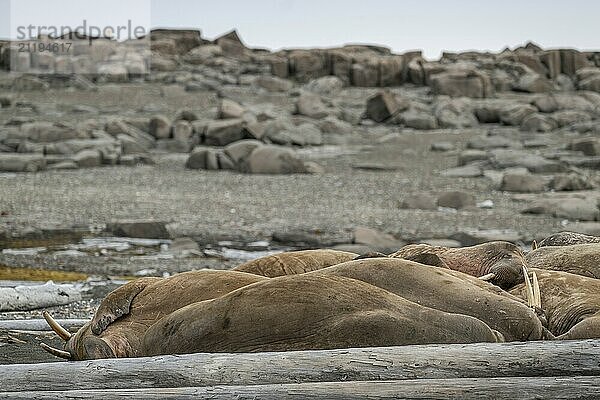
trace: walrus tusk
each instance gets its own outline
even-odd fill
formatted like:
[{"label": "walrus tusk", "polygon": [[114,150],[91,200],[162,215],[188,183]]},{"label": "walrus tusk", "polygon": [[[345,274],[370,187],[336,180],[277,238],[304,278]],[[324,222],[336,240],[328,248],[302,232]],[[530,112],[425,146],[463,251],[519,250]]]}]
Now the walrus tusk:
[{"label": "walrus tusk", "polygon": [[532,272],[532,277],[533,295],[535,306],[541,309],[541,296],[538,278],[537,279],[537,274],[534,272]]},{"label": "walrus tusk", "polygon": [[66,351],[57,349],[50,346],[45,343],[41,343],[40,346],[46,351],[53,355],[67,360],[71,360],[72,358],[70,353]]},{"label": "walrus tusk", "polygon": [[53,318],[48,312],[44,311],[43,314],[44,319],[46,320],[48,324],[56,334],[58,334],[63,340],[68,341],[71,337],[72,335],[55,320]]},{"label": "walrus tusk", "polygon": [[538,249],[538,244],[536,240],[535,239],[532,241],[531,248],[532,246],[532,250],[534,250]]},{"label": "walrus tusk", "polygon": [[494,273],[490,273],[485,275],[484,275],[478,278],[479,279],[483,281],[490,281],[496,277],[496,274]]},{"label": "walrus tusk", "polygon": [[529,279],[527,268],[524,264],[522,267],[525,281],[527,296],[528,306],[533,308],[535,305],[534,295],[532,285],[530,280]]}]

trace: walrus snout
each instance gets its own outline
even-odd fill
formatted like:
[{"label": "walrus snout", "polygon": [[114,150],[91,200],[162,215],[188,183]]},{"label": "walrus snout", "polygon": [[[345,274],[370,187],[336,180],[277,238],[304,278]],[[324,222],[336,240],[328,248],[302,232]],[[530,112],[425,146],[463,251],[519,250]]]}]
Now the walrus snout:
[{"label": "walrus snout", "polygon": [[524,282],[524,277],[522,269],[523,261],[519,258],[515,256],[503,258],[499,261],[493,264],[488,273],[494,274],[494,278],[489,281],[493,284],[500,287],[505,290],[508,290],[519,284]]}]

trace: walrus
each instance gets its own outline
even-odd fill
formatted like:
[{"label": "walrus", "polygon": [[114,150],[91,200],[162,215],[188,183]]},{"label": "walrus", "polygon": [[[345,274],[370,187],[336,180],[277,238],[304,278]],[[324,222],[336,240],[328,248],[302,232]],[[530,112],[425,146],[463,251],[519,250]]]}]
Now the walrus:
[{"label": "walrus", "polygon": [[92,320],[81,328],[73,335],[65,330],[45,312],[44,316],[55,332],[66,341],[65,350],[61,350],[42,345],[44,349],[59,357],[71,360],[81,360],[101,358],[128,357],[141,357],[141,341],[147,329],[161,318],[180,308],[196,302],[219,297],[241,287],[268,279],[255,275],[230,271],[199,270],[177,274],[168,278],[142,278],[128,283],[109,293],[101,303]]},{"label": "walrus", "polygon": [[528,253],[525,258],[528,267],[549,270],[561,271],[588,277],[593,278],[600,279],[600,243],[591,243],[587,244],[580,244],[565,246],[549,246],[541,247]]},{"label": "walrus", "polygon": [[345,277],[305,274],[300,274],[275,278],[243,287],[219,298],[191,304],[166,316],[152,326],[145,335],[142,346],[142,354],[149,356],[201,352],[243,352],[284,351],[441,343],[503,342],[502,335],[477,318],[459,314],[453,314],[422,306],[385,290],[361,281]]},{"label": "walrus", "polygon": [[358,254],[335,250],[322,249],[318,250],[291,251],[259,258],[245,263],[232,270],[254,274],[271,278],[281,276],[299,274],[316,270],[341,263],[352,260],[358,256]]},{"label": "walrus", "polygon": [[429,266],[406,260],[390,258],[372,258],[344,263],[309,273],[309,275],[326,276],[342,276],[359,280],[386,290],[421,305],[446,312],[468,315],[479,319],[503,335],[506,341],[538,340],[544,338],[544,330],[541,322],[534,311],[519,298],[508,293],[496,286],[460,272]]},{"label": "walrus", "polygon": [[541,241],[538,245],[538,247],[561,246],[568,246],[581,244],[600,243],[600,237],[596,236],[587,235],[579,233],[571,232],[560,232],[547,237]]},{"label": "walrus", "polygon": [[446,268],[458,271],[487,280],[491,283],[506,290],[524,281],[522,269],[524,262],[523,252],[515,245],[509,242],[497,241],[469,247],[453,248],[420,244],[407,245],[389,256],[414,261],[424,264]]},{"label": "walrus", "polygon": [[[560,340],[600,338],[600,280],[564,272],[530,268],[529,271],[536,274],[540,289],[541,305],[545,312],[548,323],[548,329]],[[527,295],[527,289],[523,283],[510,290],[511,294],[524,299]]]}]

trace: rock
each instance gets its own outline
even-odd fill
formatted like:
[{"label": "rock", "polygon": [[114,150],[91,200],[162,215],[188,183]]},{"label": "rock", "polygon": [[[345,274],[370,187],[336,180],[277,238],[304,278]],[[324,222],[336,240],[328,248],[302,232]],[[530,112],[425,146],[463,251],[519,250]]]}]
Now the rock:
[{"label": "rock", "polygon": [[88,168],[97,167],[102,165],[102,157],[101,153],[97,150],[84,150],[73,156],[73,161],[81,168]]},{"label": "rock", "polygon": [[175,139],[160,139],[157,142],[156,150],[173,153],[190,153],[190,143]]},{"label": "rock", "polygon": [[457,177],[472,178],[479,177],[483,176],[483,171],[480,165],[474,164],[470,164],[464,166],[452,168],[445,170],[440,173],[441,176],[450,177]]},{"label": "rock", "polygon": [[514,147],[515,145],[514,141],[499,135],[494,135],[492,136],[478,136],[473,138],[468,141],[466,146],[468,149],[483,150],[501,148],[505,148]]},{"label": "rock", "polygon": [[473,246],[493,241],[505,241],[513,243],[516,243],[522,240],[522,236],[516,231],[508,229],[487,229],[483,230],[479,229],[466,229],[450,236],[450,238],[461,243],[462,246]]},{"label": "rock", "polygon": [[194,111],[187,109],[182,109],[177,112],[177,113],[174,119],[174,121],[178,121],[183,120],[192,123],[200,118],[198,116]]},{"label": "rock", "polygon": [[588,235],[595,236],[600,236],[600,222],[579,222],[567,225],[569,231]]},{"label": "rock", "polygon": [[500,120],[503,124],[511,126],[519,126],[524,121],[525,117],[536,112],[538,110],[534,106],[527,104],[511,104],[504,107],[500,110]]},{"label": "rock", "polygon": [[490,97],[493,93],[491,81],[487,75],[474,71],[452,71],[434,74],[431,78],[431,88],[433,93],[437,95],[447,95],[453,97],[460,97],[481,98]]},{"label": "rock", "polygon": [[438,123],[436,118],[432,115],[426,112],[413,109],[407,111],[397,115],[397,122],[409,128],[420,130],[430,130],[438,128]]},{"label": "rock", "polygon": [[247,164],[249,157],[253,150],[259,147],[263,146],[263,143],[257,140],[247,139],[249,140],[242,140],[231,144],[224,148],[224,152],[232,161],[236,166],[237,169],[242,172],[248,172],[249,168]]},{"label": "rock", "polygon": [[222,56],[223,52],[221,47],[217,45],[202,45],[192,49],[185,55],[183,59],[188,63],[198,65],[203,64],[218,57]]},{"label": "rock", "polygon": [[68,161],[63,161],[52,164],[47,166],[47,170],[72,170],[77,169],[80,167],[73,161],[72,161],[66,160]]},{"label": "rock", "polygon": [[158,115],[150,118],[149,129],[149,133],[156,139],[166,139],[170,138],[171,132],[171,124],[167,117],[162,115]]},{"label": "rock", "polygon": [[169,246],[169,252],[175,255],[175,257],[181,258],[190,256],[191,255],[200,255],[202,254],[198,243],[191,238],[187,237],[181,237],[173,240]]},{"label": "rock", "polygon": [[107,224],[106,230],[110,232],[113,235],[119,237],[139,238],[150,239],[170,239],[170,234],[166,227],[166,223],[161,221],[129,220],[121,220],[119,221],[114,221]]},{"label": "rock", "polygon": [[406,108],[407,104],[399,104],[394,95],[388,91],[381,91],[367,100],[366,111],[366,116],[371,119],[377,122],[382,122],[388,119],[400,111]]},{"label": "rock", "polygon": [[573,77],[579,69],[584,68],[589,66],[589,63],[585,54],[577,50],[571,49],[560,49],[561,71],[568,76]]},{"label": "rock", "polygon": [[562,218],[571,220],[590,221],[598,221],[600,214],[596,199],[572,197],[574,198],[544,199],[533,202],[530,206],[521,212],[525,214],[544,214],[551,215],[557,218]]},{"label": "rock", "polygon": [[441,141],[443,142],[436,142],[431,144],[430,148],[432,151],[441,152],[446,152],[451,151],[455,149],[455,145],[451,142]]},{"label": "rock", "polygon": [[63,124],[47,122],[32,122],[28,123],[21,124],[21,130],[26,138],[33,142],[54,142],[87,137],[87,134],[79,132],[73,128]]},{"label": "rock", "polygon": [[306,173],[311,174],[321,174],[325,173],[325,169],[320,165],[315,162],[311,161],[309,161],[304,163],[306,171]]},{"label": "rock", "polygon": [[552,118],[556,121],[559,127],[564,127],[572,124],[577,123],[588,121],[592,119],[589,113],[584,111],[572,110],[561,110],[551,114]]},{"label": "rock", "polygon": [[437,201],[435,197],[429,194],[424,194],[415,193],[407,195],[403,200],[399,201],[399,208],[404,209],[412,209],[433,210],[437,210]]},{"label": "rock", "polygon": [[255,79],[254,83],[258,86],[270,92],[286,92],[290,91],[293,87],[293,83],[289,80],[280,78],[273,76],[260,76]]},{"label": "rock", "polygon": [[297,126],[283,121],[279,120],[268,123],[263,135],[263,139],[267,139],[275,144],[284,145],[296,145],[301,146],[314,145],[314,146],[323,144],[322,132],[314,124],[304,123]]},{"label": "rock", "polygon": [[190,122],[185,120],[178,120],[173,124],[172,131],[173,139],[180,141],[184,143],[189,143],[192,137],[193,133],[193,128]]},{"label": "rock", "polygon": [[345,121],[341,120],[334,116],[329,116],[319,122],[319,127],[322,133],[339,134],[344,135],[352,133],[353,129],[352,124]]},{"label": "rock", "polygon": [[5,172],[35,172],[43,170],[46,168],[46,162],[42,154],[22,154],[0,153],[0,171]]},{"label": "rock", "polygon": [[513,88],[513,90],[522,92],[533,93],[543,93],[551,91],[553,87],[552,83],[548,79],[544,77],[539,74],[533,73],[528,73],[520,77],[517,83]]},{"label": "rock", "polygon": [[135,154],[144,153],[148,150],[145,146],[130,136],[125,134],[118,134],[116,137],[121,144],[122,152],[124,154]]},{"label": "rock", "polygon": [[578,88],[581,90],[587,90],[591,91],[600,92],[600,71],[596,74],[588,77],[578,82]]},{"label": "rock", "polygon": [[476,202],[474,196],[468,193],[456,191],[453,191],[444,193],[438,197],[437,202],[438,206],[457,209],[461,209],[469,207],[476,207]]},{"label": "rock", "polygon": [[258,147],[252,151],[248,160],[249,173],[258,174],[283,174],[306,173],[307,171],[303,161],[297,157],[295,153],[290,149],[279,146],[267,145]]},{"label": "rock", "polygon": [[330,111],[325,105],[319,96],[315,94],[306,92],[302,92],[297,101],[296,106],[296,111],[298,114],[317,119],[322,119],[329,115]]},{"label": "rock", "polygon": [[307,82],[312,79],[328,75],[329,71],[326,54],[325,52],[306,50],[293,50],[288,54],[289,71],[299,82]]},{"label": "rock", "polygon": [[434,115],[437,119],[441,128],[455,128],[472,127],[478,125],[478,121],[469,103],[461,99],[445,99],[438,101],[434,108]]},{"label": "rock", "polygon": [[[219,160],[219,151],[215,149],[208,147],[198,146],[193,149],[188,158],[186,162],[185,167],[189,169],[217,170],[220,169]],[[230,164],[233,164],[232,160]]]},{"label": "rock", "polygon": [[207,125],[205,133],[205,144],[212,146],[225,146],[236,141],[241,140],[245,138],[244,129],[243,131],[244,124],[242,119],[235,118],[237,119],[230,119],[214,121],[211,122]]},{"label": "rock", "polygon": [[372,59],[368,59],[361,63],[356,63],[351,66],[351,81],[353,86],[360,87],[377,87],[379,83],[379,66],[378,61]]},{"label": "rock", "polygon": [[97,66],[96,72],[98,76],[100,81],[104,82],[115,83],[123,83],[129,81],[129,76],[127,68],[124,64],[118,63],[102,63]]},{"label": "rock", "polygon": [[367,245],[359,244],[340,244],[338,245],[332,246],[331,249],[339,251],[343,251],[357,254],[361,255],[371,253],[377,251],[371,247]]},{"label": "rock", "polygon": [[549,132],[554,130],[558,128],[558,124],[553,118],[543,114],[538,113],[534,113],[529,115],[524,118],[521,124],[521,131],[536,132]]},{"label": "rock", "polygon": [[572,141],[569,147],[571,150],[583,152],[582,153],[587,156],[600,156],[600,139],[596,138],[585,138],[583,139],[579,139]]},{"label": "rock", "polygon": [[469,149],[461,152],[458,158],[458,165],[463,166],[471,163],[477,161],[481,161],[489,159],[489,155],[486,151],[473,149]]},{"label": "rock", "polygon": [[229,118],[237,119],[241,119],[247,111],[243,106],[236,102],[232,100],[228,99],[222,99],[219,108],[218,114],[220,119],[231,119]]},{"label": "rock", "polygon": [[13,100],[11,96],[7,95],[0,95],[0,108],[8,108],[12,106]]},{"label": "rock", "polygon": [[541,178],[528,173],[524,174],[506,173],[503,177],[500,188],[501,191],[528,193],[539,193],[545,191],[545,183]]},{"label": "rock", "polygon": [[492,149],[492,161],[495,167],[499,169],[514,167],[523,167],[534,173],[551,173],[562,172],[566,170],[566,165],[559,161],[551,160],[547,159],[540,155],[524,151],[503,149]]},{"label": "rock", "polygon": [[573,174],[555,176],[552,180],[550,184],[550,188],[556,191],[577,191],[593,189],[594,185],[588,180],[578,174],[572,173]]},{"label": "rock", "polygon": [[120,134],[124,134],[129,136],[134,139],[137,143],[145,149],[148,150],[155,146],[155,138],[151,135],[131,125],[120,119],[115,119],[108,121],[105,127],[106,132],[110,133],[111,135],[116,136]]},{"label": "rock", "polygon": [[375,251],[387,254],[392,253],[403,247],[406,243],[397,239],[392,235],[369,228],[363,227],[356,227],[353,233],[354,243],[368,246]]},{"label": "rock", "polygon": [[344,87],[344,83],[341,79],[336,76],[327,76],[319,78],[310,81],[304,85],[304,89],[322,96],[331,96],[335,95]]},{"label": "rock", "polygon": [[549,94],[550,95],[544,95],[537,97],[532,101],[532,105],[534,105],[540,112],[545,113],[552,113],[558,110],[559,107],[557,102],[553,95]]}]

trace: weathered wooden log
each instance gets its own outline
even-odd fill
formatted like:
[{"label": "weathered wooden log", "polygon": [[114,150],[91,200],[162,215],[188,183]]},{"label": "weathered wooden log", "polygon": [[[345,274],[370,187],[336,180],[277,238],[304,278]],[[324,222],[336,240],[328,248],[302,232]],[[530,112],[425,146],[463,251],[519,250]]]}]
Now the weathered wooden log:
[{"label": "weathered wooden log", "polygon": [[406,346],[401,347],[363,348],[311,351],[233,354],[199,354],[131,359],[115,359],[47,364],[5,365],[0,376],[0,391],[16,391],[114,389],[176,387],[192,387],[222,385],[286,384],[291,383],[318,382],[466,378],[523,376],[533,377],[554,376],[600,376],[600,340],[582,341],[557,341],[492,344]]},{"label": "weathered wooden log", "polygon": [[153,389],[81,390],[71,391],[21,392],[3,393],[3,399],[50,399],[63,398],[87,400],[97,398],[108,399],[188,399],[209,398],[213,400],[224,399],[251,400],[308,399],[350,400],[355,399],[469,399],[524,400],[545,398],[560,399],[571,399],[580,398],[591,399],[600,397],[600,376],[588,377],[541,377],[537,378],[521,377],[493,378],[433,379],[390,381],[362,381],[259,385],[249,386],[219,386]]},{"label": "weathered wooden log", "polygon": [[60,305],[64,305],[81,300],[81,294],[73,285],[67,284],[56,285],[52,281],[42,285],[7,287],[0,288],[0,311],[25,311]]},{"label": "weathered wooden log", "polygon": [[[24,320],[0,320],[0,329],[3,330],[36,331],[52,331],[47,322],[43,319],[28,319]],[[66,329],[71,330],[77,329],[81,327],[90,320],[83,319],[57,319],[57,322]]]}]

